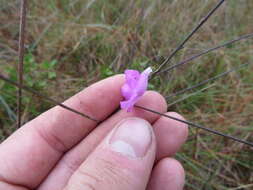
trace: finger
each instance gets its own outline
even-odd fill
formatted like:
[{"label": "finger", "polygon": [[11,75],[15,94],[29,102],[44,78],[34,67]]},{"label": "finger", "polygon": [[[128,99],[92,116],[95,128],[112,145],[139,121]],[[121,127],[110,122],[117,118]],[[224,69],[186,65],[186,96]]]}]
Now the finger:
[{"label": "finger", "polygon": [[185,176],[184,170],[182,166],[179,162],[174,159],[170,158],[166,158],[160,161],[159,161],[155,167],[152,172],[151,178],[149,182],[147,190],[181,190],[183,189]]},{"label": "finger", "polygon": [[153,166],[155,155],[155,137],[150,124],[144,120],[137,118],[129,118],[119,123],[115,130],[114,129],[85,161],[71,177],[66,187],[66,190],[96,189],[105,190],[109,189],[112,190],[130,190],[134,189],[143,190],[145,189]]},{"label": "finger", "polygon": [[[95,122],[57,106],[43,114],[34,120],[28,123],[16,132],[4,142],[1,144],[0,155],[0,180],[4,180],[10,183],[18,184],[32,188],[36,187],[48,174],[48,173],[60,158],[62,154],[76,144],[83,138],[96,126]],[[121,99],[120,87],[122,86],[124,79],[123,75],[118,75],[113,77],[106,79],[91,86],[64,102],[68,106],[99,120],[103,120],[117,108]]]},{"label": "finger", "polygon": [[[141,109],[134,108],[133,112],[127,112],[123,110],[119,111],[109,118],[102,123],[95,129],[84,139],[61,159],[44,182],[43,182],[39,188],[39,190],[52,190],[50,189],[58,190],[62,190],[75,170],[81,165],[88,156],[97,146],[108,133],[117,123],[125,118],[130,117],[137,117],[142,118],[146,120],[151,123],[154,123],[159,117],[159,115],[151,113]],[[164,99],[161,95],[156,92],[149,91],[138,101],[138,105],[145,106],[151,109],[156,110],[163,113],[166,111],[166,103]]]},{"label": "finger", "polygon": [[[172,156],[179,150],[182,144],[186,141],[188,134],[188,129],[187,125],[181,122],[177,121],[165,117],[161,117],[154,123],[153,128],[154,126],[154,132],[157,138],[157,155],[156,159],[159,160],[165,157]],[[175,117],[179,119],[184,120],[184,118],[180,115],[174,112],[169,112],[165,114]]]}]

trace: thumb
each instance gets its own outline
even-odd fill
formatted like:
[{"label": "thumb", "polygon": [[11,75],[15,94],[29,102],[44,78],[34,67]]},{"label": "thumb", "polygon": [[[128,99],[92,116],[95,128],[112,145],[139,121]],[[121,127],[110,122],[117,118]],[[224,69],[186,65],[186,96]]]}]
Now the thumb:
[{"label": "thumb", "polygon": [[85,161],[71,177],[66,188],[68,190],[93,190],[97,189],[102,190],[130,190],[134,189],[143,190],[145,189],[154,163],[155,155],[155,137],[150,124],[145,120],[137,118],[129,118],[120,122]]}]

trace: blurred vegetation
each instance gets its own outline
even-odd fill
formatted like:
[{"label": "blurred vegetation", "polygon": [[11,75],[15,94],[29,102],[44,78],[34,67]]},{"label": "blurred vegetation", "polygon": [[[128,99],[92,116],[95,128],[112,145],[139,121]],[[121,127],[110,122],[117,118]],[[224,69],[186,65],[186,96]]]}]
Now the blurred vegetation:
[{"label": "blurred vegetation", "polygon": [[[217,1],[195,0],[131,0],[127,1],[123,0],[30,0],[29,5],[26,41],[25,70],[24,78],[25,84],[59,101],[63,100],[79,91],[90,84],[103,78],[122,72],[127,68],[132,68],[142,70],[149,66],[156,68],[161,60],[168,55],[214,5]],[[239,71],[231,73],[227,76],[186,93],[168,100],[168,104],[174,104],[167,109],[181,113],[189,120],[231,135],[253,142],[253,66],[250,65]],[[229,189],[253,189],[253,150],[247,146],[203,131],[190,128],[190,134],[187,142],[182,149],[176,156],[183,164],[187,172],[186,189]],[[150,89],[159,91],[165,96],[214,76],[239,65],[253,62],[253,41],[249,39],[208,54],[174,70],[160,75],[150,82]],[[174,64],[203,50],[235,38],[241,35],[253,32],[253,0],[228,0],[194,36],[169,64]],[[13,0],[0,0],[0,73],[16,81],[19,19],[19,1]],[[0,139],[4,139],[15,130],[16,108],[16,88],[10,85],[0,81]],[[53,105],[26,93],[23,102],[23,123],[28,121]]]}]

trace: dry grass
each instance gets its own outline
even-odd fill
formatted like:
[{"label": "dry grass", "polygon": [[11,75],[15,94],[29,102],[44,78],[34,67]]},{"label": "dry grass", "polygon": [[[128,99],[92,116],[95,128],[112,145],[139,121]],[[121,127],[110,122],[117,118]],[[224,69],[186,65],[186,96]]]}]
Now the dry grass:
[{"label": "dry grass", "polygon": [[[149,65],[157,66],[157,60],[168,55],[207,12],[212,7],[216,1],[197,0],[156,0],[132,0],[128,1],[118,0],[97,1],[93,0],[51,0],[39,1],[31,0],[29,6],[28,29],[26,44],[26,71],[25,80],[28,85],[60,101],[68,97],[88,85],[100,79],[122,71],[126,68],[144,69]],[[168,109],[179,112],[188,119],[219,131],[239,137],[252,142],[253,119],[253,65],[248,67],[195,90],[191,96]],[[189,139],[176,158],[182,161],[187,172],[187,182],[186,189],[253,189],[253,150],[245,145],[212,135],[200,130],[191,129]],[[163,74],[151,82],[150,88],[167,95],[197,83],[241,64],[253,61],[252,40],[247,40],[209,54],[171,72]],[[253,32],[253,0],[228,0],[179,53],[172,61],[173,64],[207,48],[248,33]],[[18,27],[18,1],[12,0],[1,0],[0,5],[0,72],[15,80],[15,66],[17,62]],[[5,103],[0,102],[0,124],[2,128],[0,135],[3,139],[14,130],[13,123],[15,116],[16,105],[14,88],[0,81],[0,96]],[[24,102],[23,119],[24,123],[50,107],[50,103],[44,103],[27,94]],[[171,103],[192,93],[192,91],[167,101]],[[197,91],[203,88],[207,90]],[[52,62],[56,63],[49,66]]]}]

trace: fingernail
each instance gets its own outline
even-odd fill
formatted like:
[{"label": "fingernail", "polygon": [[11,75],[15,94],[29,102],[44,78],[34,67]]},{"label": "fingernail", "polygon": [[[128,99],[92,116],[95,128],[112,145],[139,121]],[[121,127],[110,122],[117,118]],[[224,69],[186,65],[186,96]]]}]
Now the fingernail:
[{"label": "fingernail", "polygon": [[121,154],[133,157],[144,157],[151,144],[152,138],[151,126],[150,125],[147,121],[141,119],[135,118],[130,118],[121,122],[118,127],[113,133],[109,142],[112,150]]}]

